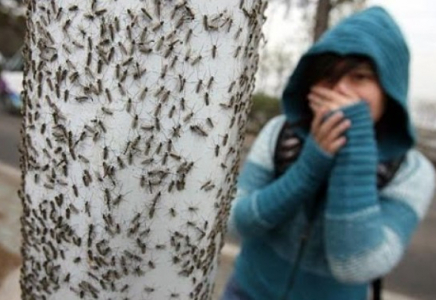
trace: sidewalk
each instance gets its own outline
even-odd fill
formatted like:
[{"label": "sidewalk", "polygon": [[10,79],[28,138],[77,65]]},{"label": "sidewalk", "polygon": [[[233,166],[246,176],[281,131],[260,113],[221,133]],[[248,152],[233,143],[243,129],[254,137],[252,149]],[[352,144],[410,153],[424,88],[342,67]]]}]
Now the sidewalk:
[{"label": "sidewalk", "polygon": [[[4,165],[0,163],[0,300],[19,300],[19,287],[18,283],[19,277],[19,268],[21,261],[19,252],[20,240],[20,229],[19,218],[21,214],[21,204],[17,195],[17,191],[19,186],[20,175],[18,170]],[[217,276],[213,300],[218,299],[232,270],[234,259],[239,250],[238,245],[226,244],[222,250],[221,263]],[[383,300],[418,300],[385,291]]]}]

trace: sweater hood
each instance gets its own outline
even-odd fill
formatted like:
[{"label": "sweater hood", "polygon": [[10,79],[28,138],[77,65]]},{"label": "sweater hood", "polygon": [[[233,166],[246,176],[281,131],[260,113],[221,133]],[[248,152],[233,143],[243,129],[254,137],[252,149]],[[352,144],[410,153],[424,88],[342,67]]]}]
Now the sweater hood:
[{"label": "sweater hood", "polygon": [[[289,79],[282,97],[282,104],[284,112],[289,122],[294,123],[310,117],[310,110],[308,106],[307,95],[303,94],[301,87],[304,81],[303,74],[311,58],[319,54],[330,53],[342,56],[351,55],[359,55],[367,57],[372,61],[378,76],[382,89],[388,97],[388,101],[384,115],[377,125],[383,128],[383,133],[379,136],[377,141],[379,158],[380,162],[397,158],[405,154],[414,144],[414,133],[412,127],[407,103],[409,79],[409,50],[400,28],[386,10],[380,7],[372,7],[355,14],[345,19],[326,33],[303,55]],[[309,128],[300,128],[303,135],[307,135]]]}]

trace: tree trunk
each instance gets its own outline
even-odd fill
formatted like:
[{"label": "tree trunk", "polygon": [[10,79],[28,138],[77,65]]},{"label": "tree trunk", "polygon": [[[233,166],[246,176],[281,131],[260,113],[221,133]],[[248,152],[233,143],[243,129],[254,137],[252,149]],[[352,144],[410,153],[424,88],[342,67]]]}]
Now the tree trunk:
[{"label": "tree trunk", "polygon": [[257,48],[260,39],[266,1],[253,0],[177,1],[164,0],[144,1],[135,0],[41,1],[30,0],[28,10],[28,30],[25,53],[26,59],[21,165],[23,180],[20,195],[24,210],[22,221],[23,242],[22,246],[23,264],[20,285],[25,299],[210,299],[219,252],[222,247],[226,221],[238,170],[239,150],[242,143],[258,59]]},{"label": "tree trunk", "polygon": [[314,43],[315,42],[320,38],[320,37],[328,28],[330,11],[332,7],[330,0],[319,0],[317,6],[313,36]]}]

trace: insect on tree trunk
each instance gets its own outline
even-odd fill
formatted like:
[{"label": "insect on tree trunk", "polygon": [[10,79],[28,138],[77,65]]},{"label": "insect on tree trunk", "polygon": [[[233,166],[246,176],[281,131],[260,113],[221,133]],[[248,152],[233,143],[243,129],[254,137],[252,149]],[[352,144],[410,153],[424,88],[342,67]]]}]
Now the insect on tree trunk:
[{"label": "insect on tree trunk", "polygon": [[243,138],[258,59],[257,47],[260,40],[266,2],[257,0],[175,1],[164,0],[144,1],[136,0],[42,1],[30,0],[28,4],[28,28],[25,51],[26,60],[21,165],[23,180],[20,195],[24,210],[22,225],[23,242],[22,247],[23,261],[21,281],[22,299],[210,299],[219,252],[222,247],[226,221],[238,169],[239,151]]}]

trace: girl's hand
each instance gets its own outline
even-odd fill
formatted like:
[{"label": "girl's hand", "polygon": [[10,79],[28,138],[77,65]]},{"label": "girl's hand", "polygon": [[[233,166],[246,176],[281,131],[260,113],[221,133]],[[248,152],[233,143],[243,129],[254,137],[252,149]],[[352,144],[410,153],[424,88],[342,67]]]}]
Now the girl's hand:
[{"label": "girl's hand", "polygon": [[310,103],[319,108],[324,107],[331,111],[337,110],[343,107],[351,105],[360,101],[360,97],[356,93],[349,89],[344,85],[340,85],[334,89],[331,89],[318,85],[312,87],[310,92],[308,96]]},{"label": "girl's hand", "polygon": [[351,126],[351,121],[344,118],[343,112],[339,111],[335,112],[324,121],[323,120],[325,116],[330,111],[325,107],[327,106],[317,107],[310,102],[310,106],[314,113],[314,118],[312,122],[311,128],[311,132],[314,138],[317,143],[323,150],[329,154],[334,155],[342,147],[346,144],[346,138],[342,136],[345,131]]}]

